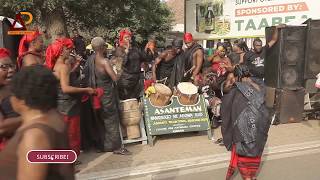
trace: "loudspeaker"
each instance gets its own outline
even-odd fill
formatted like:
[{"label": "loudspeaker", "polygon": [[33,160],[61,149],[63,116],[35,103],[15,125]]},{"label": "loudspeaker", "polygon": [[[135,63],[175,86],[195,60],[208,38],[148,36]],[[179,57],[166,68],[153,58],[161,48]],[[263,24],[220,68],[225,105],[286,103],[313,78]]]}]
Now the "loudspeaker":
[{"label": "loudspeaker", "polygon": [[11,24],[7,18],[5,18],[1,21],[0,19],[0,47],[2,47],[6,48],[10,50],[12,55],[11,58],[14,63],[16,63],[16,61],[18,54],[18,48],[20,40],[22,36],[18,35],[8,35],[8,31],[10,28]]},{"label": "loudspeaker", "polygon": [[206,43],[206,48],[213,48],[214,46],[214,40],[207,40]]},{"label": "loudspeaker", "polygon": [[291,90],[277,89],[276,91],[276,95],[275,102],[276,100],[275,107],[275,111],[276,117],[280,122],[281,123],[288,123],[299,122],[303,119],[304,105],[304,96],[305,92],[304,89],[296,90]]},{"label": "loudspeaker", "polygon": [[320,36],[320,20],[313,20],[309,19],[306,23],[307,23],[307,39],[306,44],[305,63],[304,78],[307,79],[314,79],[319,72],[320,74],[320,40],[318,39]]},{"label": "loudspeaker", "polygon": [[[272,47],[267,50],[265,64],[265,77],[266,85],[270,87],[277,88],[281,88],[293,90],[299,89],[303,87],[304,73],[303,75],[304,69],[305,48],[306,32],[306,27],[302,26],[286,26],[286,27],[279,29],[279,35],[277,43]],[[272,38],[274,27],[267,27],[266,30],[266,39],[268,43]]]}]

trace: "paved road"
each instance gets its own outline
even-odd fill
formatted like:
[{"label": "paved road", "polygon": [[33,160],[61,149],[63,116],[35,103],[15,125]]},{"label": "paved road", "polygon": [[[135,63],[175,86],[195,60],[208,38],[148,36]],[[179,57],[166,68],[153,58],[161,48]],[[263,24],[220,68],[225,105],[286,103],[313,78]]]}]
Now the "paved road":
[{"label": "paved road", "polygon": [[[269,157],[263,162],[261,170],[258,177],[259,180],[320,180],[320,149],[315,149],[299,152],[293,152],[288,154],[274,155]],[[177,171],[167,172],[158,174],[154,174],[143,177],[129,178],[124,180],[191,180],[224,180],[227,167],[227,163],[220,164],[204,167],[198,167],[190,169],[185,169]],[[233,180],[241,180],[239,173]]]}]

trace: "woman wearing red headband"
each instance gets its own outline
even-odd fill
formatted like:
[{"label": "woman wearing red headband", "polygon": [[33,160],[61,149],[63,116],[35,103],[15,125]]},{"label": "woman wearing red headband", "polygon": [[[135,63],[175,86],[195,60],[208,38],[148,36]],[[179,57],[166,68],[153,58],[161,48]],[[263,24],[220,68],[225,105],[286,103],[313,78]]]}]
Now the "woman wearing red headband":
[{"label": "woman wearing red headband", "polygon": [[8,83],[10,82],[13,75],[15,71],[15,67],[10,58],[10,51],[4,48],[0,48],[0,117],[1,115],[0,122],[0,150],[4,147],[4,143],[13,133],[20,124],[22,119],[16,118],[19,115],[15,113],[12,108],[11,104],[9,100],[10,96],[10,91],[8,87]]},{"label": "woman wearing red headband", "polygon": [[18,69],[20,69],[25,66],[28,66],[38,64],[43,64],[44,62],[42,54],[43,50],[43,38],[39,31],[36,31],[32,34],[24,35],[20,41],[18,53],[18,57],[17,64]]},{"label": "woman wearing red headband", "polygon": [[71,39],[65,38],[60,38],[54,43],[49,46],[46,52],[46,64],[48,68],[52,70],[60,82],[58,97],[58,111],[64,115],[64,119],[68,126],[68,131],[70,147],[79,155],[80,153],[80,108],[79,103],[80,97],[77,96],[77,94],[85,93],[90,94],[94,94],[95,90],[91,88],[82,88],[74,87],[75,85],[73,84],[75,81],[70,74],[71,69],[66,62],[68,60],[71,51],[73,47],[73,43]]},{"label": "woman wearing red headband", "polygon": [[132,46],[132,34],[129,30],[125,29],[120,32],[120,37],[119,39],[120,43],[120,47],[117,47],[124,49],[123,54],[119,56],[121,57],[119,58],[123,58],[123,62],[122,66],[123,70],[122,74],[119,80],[118,81],[119,96],[121,100],[129,99],[134,98],[139,98],[143,86],[140,82],[141,64],[147,60],[146,54],[138,49],[137,47]]}]

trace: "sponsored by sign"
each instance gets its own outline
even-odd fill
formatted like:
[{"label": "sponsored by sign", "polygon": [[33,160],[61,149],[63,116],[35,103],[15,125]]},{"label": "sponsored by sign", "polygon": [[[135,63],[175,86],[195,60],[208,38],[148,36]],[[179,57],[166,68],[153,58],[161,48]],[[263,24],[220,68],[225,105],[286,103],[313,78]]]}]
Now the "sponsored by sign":
[{"label": "sponsored by sign", "polygon": [[299,21],[310,18],[315,19],[320,19],[320,14],[318,10],[320,6],[320,1],[316,0],[186,0],[186,31],[192,33],[196,39],[221,39],[247,37],[263,37],[265,34],[265,27],[291,23],[295,21]]}]

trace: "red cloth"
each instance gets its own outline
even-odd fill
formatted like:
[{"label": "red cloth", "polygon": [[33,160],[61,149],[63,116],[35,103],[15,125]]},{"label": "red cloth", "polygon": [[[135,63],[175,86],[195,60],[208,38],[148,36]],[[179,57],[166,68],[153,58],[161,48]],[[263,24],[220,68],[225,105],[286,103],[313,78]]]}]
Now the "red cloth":
[{"label": "red cloth", "polygon": [[192,42],[193,41],[193,37],[191,33],[185,33],[183,38],[184,40],[184,42]]},{"label": "red cloth", "polygon": [[5,138],[1,138],[0,141],[0,151],[3,150],[6,144],[6,139]]},{"label": "red cloth", "polygon": [[56,61],[61,54],[63,49],[63,47],[72,48],[73,48],[73,43],[71,39],[67,38],[58,38],[53,44],[49,45],[46,51],[46,66],[50,69],[52,70],[53,69],[56,62]]},{"label": "red cloth", "polygon": [[100,109],[101,107],[101,97],[103,96],[104,92],[105,91],[101,88],[97,88],[96,91],[97,94],[94,96],[93,97],[93,108],[96,109]]},{"label": "red cloth", "polygon": [[22,37],[19,44],[18,55],[19,56],[20,56],[24,53],[28,51],[27,45],[39,37],[42,34],[37,30],[35,31],[31,34],[27,34]]},{"label": "red cloth", "polygon": [[215,62],[212,64],[212,68],[213,72],[217,73],[218,78],[219,77],[222,76],[227,72],[225,68],[220,66],[224,64],[224,62],[220,61],[219,62]]},{"label": "red cloth", "polygon": [[64,115],[64,120],[67,126],[67,130],[69,143],[70,148],[75,151],[78,156],[79,156],[80,152],[81,141],[80,130],[80,117],[79,115],[73,116],[68,116]]},{"label": "red cloth", "polygon": [[231,158],[229,166],[226,177],[226,180],[230,180],[235,171],[236,168],[238,167],[240,173],[243,178],[255,178],[261,162],[261,156],[255,157],[249,157],[239,156],[236,152],[236,150],[235,145],[233,145],[231,153]]},{"label": "red cloth", "polygon": [[144,91],[145,91],[151,86],[152,86],[153,83],[155,83],[155,81],[150,79],[149,80],[145,80],[144,83]]},{"label": "red cloth", "polygon": [[119,37],[119,42],[120,46],[123,46],[124,44],[124,36],[127,35],[132,36],[132,32],[131,34],[130,30],[126,29],[122,29],[119,34],[120,34]]},{"label": "red cloth", "polygon": [[0,48],[0,58],[10,57],[11,55],[10,51],[8,49],[4,48]]},{"label": "red cloth", "polygon": [[83,95],[81,101],[81,102],[85,102],[89,100],[89,95]]}]

